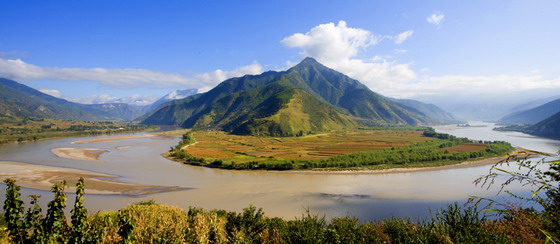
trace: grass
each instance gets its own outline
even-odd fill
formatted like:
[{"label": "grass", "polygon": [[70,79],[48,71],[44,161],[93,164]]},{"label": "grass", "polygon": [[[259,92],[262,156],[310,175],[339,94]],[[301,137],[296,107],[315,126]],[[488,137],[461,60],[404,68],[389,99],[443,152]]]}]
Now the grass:
[{"label": "grass", "polygon": [[272,158],[283,159],[314,160],[318,160],[342,154],[364,151],[387,149],[395,147],[403,147],[415,143],[428,141],[435,139],[422,136],[422,131],[365,130],[349,130],[299,137],[269,137],[241,136],[233,135],[218,131],[197,131],[193,133],[198,143],[187,148],[187,152],[192,156],[209,160],[225,160],[243,163],[254,161],[260,161]]}]

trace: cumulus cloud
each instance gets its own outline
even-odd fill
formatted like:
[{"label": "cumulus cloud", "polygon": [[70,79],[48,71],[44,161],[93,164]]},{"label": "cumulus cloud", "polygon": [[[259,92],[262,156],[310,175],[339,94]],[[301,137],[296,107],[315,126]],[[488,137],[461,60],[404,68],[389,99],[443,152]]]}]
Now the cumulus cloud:
[{"label": "cumulus cloud", "polygon": [[377,36],[366,30],[355,28],[349,28],[345,21],[339,21],[338,24],[330,23],[318,25],[305,34],[297,33],[283,39],[281,43],[289,47],[302,48],[301,55],[305,57],[309,56],[325,62],[333,62],[342,58],[347,59],[356,56],[360,50],[379,43],[381,37]]},{"label": "cumulus cloud", "polygon": [[441,13],[434,13],[427,17],[426,20],[430,23],[436,25],[438,27],[440,27],[443,22],[445,18],[445,15]]},{"label": "cumulus cloud", "polygon": [[[403,64],[396,61],[390,61],[391,57],[380,55],[362,59],[356,58],[365,48],[373,46],[386,37],[391,38],[397,44],[406,40],[412,35],[414,31],[406,31],[396,36],[376,36],[366,30],[348,27],[346,23],[342,21],[336,25],[332,23],[318,25],[306,33],[297,33],[283,39],[281,43],[289,47],[301,49],[300,56],[304,57],[308,56],[313,57],[325,65],[358,80],[366,85],[372,90],[387,96],[399,98],[409,98],[421,96],[463,94],[461,95],[492,94],[505,93],[523,90],[543,88],[560,88],[560,78],[554,79],[546,79],[538,75],[522,76],[500,75],[492,76],[470,76],[452,75],[432,77],[427,74],[428,68],[419,69],[423,74],[421,78],[410,68],[411,64]],[[444,19],[444,14],[435,14],[427,18],[429,22],[439,26]],[[404,53],[405,49],[394,49],[395,54]]]},{"label": "cumulus cloud", "polygon": [[394,41],[396,44],[400,44],[407,40],[407,39],[411,37],[414,31],[413,30],[410,30],[403,32],[399,34],[394,37]]},{"label": "cumulus cloud", "polygon": [[27,63],[19,59],[4,59],[0,58],[0,76],[18,81],[52,80],[75,81],[93,81],[105,86],[121,89],[144,88],[168,88],[172,87],[191,88],[197,88],[205,86],[211,87],[228,78],[249,74],[257,74],[262,72],[262,67],[258,62],[232,70],[225,71],[219,69],[208,73],[194,74],[190,76],[143,69],[117,69],[95,68],[68,68],[42,67]]},{"label": "cumulus cloud", "polygon": [[[305,34],[301,33],[294,34],[283,39],[281,43],[288,47],[297,48],[301,48],[300,56],[305,57],[313,57],[325,65],[341,72],[364,83],[373,90],[377,91],[388,88],[394,83],[407,82],[416,78],[415,72],[410,69],[409,64],[401,64],[390,61],[381,56],[375,56],[368,60],[364,60],[355,58],[359,52],[377,44],[386,37],[373,35],[370,31],[362,29],[348,27],[345,21],[340,21],[338,24],[330,23],[318,25]],[[398,35],[403,41],[412,35],[413,31],[407,31]]]},{"label": "cumulus cloud", "polygon": [[50,95],[54,97],[60,98],[61,96],[61,94],[59,90],[53,89],[48,89],[42,88],[37,90],[41,91],[40,92]]}]

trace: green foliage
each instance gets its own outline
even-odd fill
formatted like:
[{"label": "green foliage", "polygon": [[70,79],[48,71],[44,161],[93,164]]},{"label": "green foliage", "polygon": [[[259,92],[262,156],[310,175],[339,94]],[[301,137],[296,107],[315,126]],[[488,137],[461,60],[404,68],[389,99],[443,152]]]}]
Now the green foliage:
[{"label": "green foliage", "polygon": [[319,217],[316,215],[312,215],[308,209],[306,215],[303,215],[301,219],[292,220],[287,222],[287,232],[284,237],[288,243],[320,243],[324,242],[327,236],[327,228],[328,224],[326,222],[325,217]]},{"label": "green foliage", "polygon": [[70,239],[70,243],[86,243],[86,234],[88,227],[87,219],[88,215],[87,210],[84,205],[84,199],[85,185],[84,180],[81,176],[77,183],[76,188],[76,196],[75,200],[74,207],[71,211],[71,219],[72,227]]},{"label": "green foliage", "polygon": [[39,195],[30,195],[31,201],[31,206],[26,213],[25,218],[25,228],[27,232],[27,242],[34,243],[40,243],[45,242],[45,230],[43,224],[44,220],[42,214],[41,215],[42,210],[38,203]]},{"label": "green foliage", "polygon": [[63,242],[67,241],[69,229],[69,227],[65,217],[64,210],[66,206],[67,195],[63,192],[66,187],[66,182],[64,182],[52,185],[51,191],[54,193],[54,199],[48,203],[48,208],[46,216],[44,220],[44,225],[46,234],[50,241],[57,242]]},{"label": "green foliage", "polygon": [[[65,199],[63,192],[65,184],[57,184],[52,188],[56,199],[50,202],[45,221],[41,222],[41,210],[37,203],[38,196],[32,196],[31,207],[25,215],[25,223],[15,228],[13,233],[21,233],[19,240],[12,237],[12,241],[23,243],[202,243],[529,243],[540,242],[554,234],[554,226],[547,225],[547,217],[534,211],[519,210],[511,211],[504,218],[490,221],[481,216],[475,208],[461,208],[458,204],[450,205],[445,209],[438,211],[428,220],[414,222],[407,219],[392,218],[377,222],[360,223],[358,219],[350,216],[332,219],[329,224],[325,218],[312,214],[308,211],[302,217],[287,221],[280,218],[268,218],[261,209],[251,206],[239,213],[222,210],[205,211],[199,208],[191,208],[187,211],[149,201],[132,204],[117,212],[97,213],[87,218],[87,224],[80,225],[85,212],[82,201],[77,198],[72,214],[72,235],[68,240],[59,235],[65,231],[57,231],[58,236],[54,235],[53,224],[49,227],[47,219],[60,223],[65,222],[64,216],[59,213]],[[14,181],[6,181],[12,194],[19,189]],[[79,180],[77,194],[83,196],[84,181]],[[549,175],[557,182],[559,170],[555,168]],[[0,241],[7,240],[3,233],[0,229]],[[82,231],[77,239],[74,232],[78,230]],[[46,227],[42,235],[41,223]]]},{"label": "green foliage", "polygon": [[5,179],[4,182],[7,186],[6,191],[6,197],[3,208],[4,212],[4,218],[6,222],[9,233],[12,239],[19,242],[22,242],[25,236],[23,230],[24,223],[22,219],[24,211],[23,202],[20,198],[20,187],[15,184],[15,180],[11,179]]}]

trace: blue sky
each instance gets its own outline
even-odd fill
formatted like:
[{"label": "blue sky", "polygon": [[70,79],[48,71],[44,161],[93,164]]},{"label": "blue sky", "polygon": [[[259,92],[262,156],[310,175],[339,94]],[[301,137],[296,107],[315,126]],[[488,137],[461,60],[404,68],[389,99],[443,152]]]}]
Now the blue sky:
[{"label": "blue sky", "polygon": [[14,79],[32,87],[75,101],[90,102],[110,101],[118,98],[155,99],[175,89],[197,88],[205,91],[226,78],[270,70],[281,70],[295,64],[305,56],[313,56],[326,65],[361,81],[373,90],[389,96],[408,97],[436,96],[461,92],[472,94],[560,88],[559,44],[560,2],[551,0],[538,1],[214,1],[0,1],[0,76]]}]

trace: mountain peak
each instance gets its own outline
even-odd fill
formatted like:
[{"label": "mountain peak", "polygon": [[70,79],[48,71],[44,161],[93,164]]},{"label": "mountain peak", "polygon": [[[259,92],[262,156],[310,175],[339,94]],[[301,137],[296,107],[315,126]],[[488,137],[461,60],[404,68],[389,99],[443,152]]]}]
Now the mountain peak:
[{"label": "mountain peak", "polygon": [[305,58],[297,65],[294,67],[300,66],[315,65],[319,65],[324,66],[315,59],[311,57],[307,57]]}]

